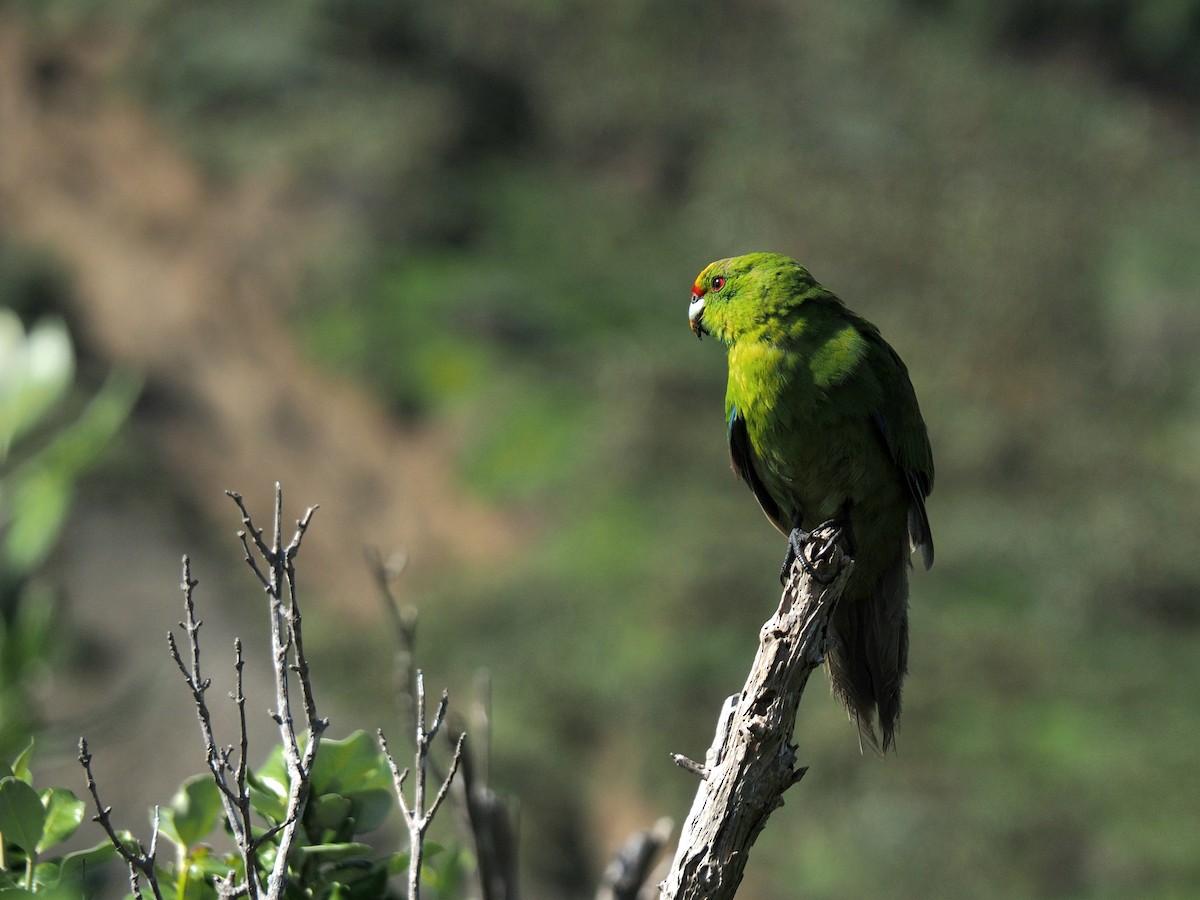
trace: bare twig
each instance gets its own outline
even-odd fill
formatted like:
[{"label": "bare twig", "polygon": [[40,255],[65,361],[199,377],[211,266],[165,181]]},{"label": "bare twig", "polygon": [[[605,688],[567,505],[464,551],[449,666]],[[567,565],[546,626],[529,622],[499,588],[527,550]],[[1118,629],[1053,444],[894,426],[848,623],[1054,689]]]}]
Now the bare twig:
[{"label": "bare twig", "polygon": [[[302,619],[296,595],[296,576],[294,561],[317,506],[310,507],[297,522],[295,531],[288,545],[283,544],[283,498],[279,483],[275,487],[274,524],[270,546],[263,538],[263,530],[256,527],[241,495],[231,491],[227,492],[240,511],[245,529],[239,532],[247,562],[270,598],[272,655],[276,689],[276,708],[272,716],[280,729],[285,762],[289,776],[289,793],[284,822],[268,835],[280,838],[274,863],[267,885],[267,898],[282,897],[289,857],[311,788],[310,779],[315,756],[328,721],[318,716],[302,636]],[[295,673],[300,689],[305,720],[303,751],[294,719],[288,675]],[[260,568],[251,551],[253,546],[265,565]]]},{"label": "bare twig", "polygon": [[631,835],[616,856],[605,870],[596,896],[597,900],[638,900],[660,853],[670,836],[674,824],[670,818],[663,817],[658,820],[651,829],[640,830]]},{"label": "bare twig", "polygon": [[380,599],[395,638],[396,649],[394,663],[395,694],[401,721],[415,725],[416,711],[415,652],[416,631],[418,616],[416,608],[411,605],[401,606],[392,589],[392,584],[399,578],[407,564],[407,558],[402,554],[395,554],[385,562],[376,548],[368,548],[365,554],[368,566],[379,590]]},{"label": "bare twig", "polygon": [[[238,799],[237,805],[241,823],[240,828],[242,834],[248,836],[252,835],[251,824],[252,808],[247,778],[249,742],[246,715],[246,703],[243,674],[245,664],[241,639],[235,638],[234,646],[235,652],[236,692],[229,695],[236,705],[238,716],[239,740],[238,764],[235,774],[235,786]],[[242,858],[248,874],[253,868],[253,855],[263,839],[259,838],[248,844]],[[247,893],[252,898],[256,895],[252,886],[247,883]],[[257,881],[257,874],[252,878],[247,874],[247,881]],[[233,829],[238,831],[238,826],[230,824]]]},{"label": "bare twig", "polygon": [[409,773],[407,768],[401,772],[389,749],[382,729],[377,732],[379,743],[391,770],[401,812],[409,832],[410,846],[408,881],[408,900],[420,900],[420,873],[423,862],[425,835],[436,813],[446,798],[462,757],[465,734],[459,736],[454,749],[448,773],[437,791],[431,804],[426,810],[426,778],[430,747],[444,721],[448,704],[448,694],[443,692],[432,724],[427,728],[425,724],[425,698],[423,673],[418,668],[415,678],[417,693],[416,743],[413,772],[413,800],[410,807],[405,797],[404,783]]},{"label": "bare twig", "polygon": [[708,772],[705,766],[680,753],[672,753],[671,757],[677,766],[696,775],[702,779],[708,778]]},{"label": "bare twig", "polygon": [[[490,755],[490,677],[485,670],[478,675],[477,701],[472,705],[471,746],[465,743],[464,728],[453,727],[447,730],[447,737],[460,756],[457,779],[451,786],[460,802],[455,804],[460,831],[473,849],[482,900],[517,900],[516,830],[512,823],[512,804],[503,802],[488,786],[488,770]],[[412,605],[400,606],[391,586],[403,571],[408,559],[402,554],[394,554],[386,563],[376,549],[367,549],[366,558],[396,640],[395,672],[396,692],[401,718],[415,735],[418,727],[418,694],[415,650],[417,611]],[[430,770],[439,778],[436,760],[429,759]]]},{"label": "bare twig", "polygon": [[233,748],[223,751],[219,749],[213,729],[211,715],[205,697],[212,680],[201,676],[199,634],[202,622],[196,619],[193,592],[198,583],[191,575],[190,558],[184,555],[181,590],[184,594],[184,621],[180,623],[187,637],[190,658],[185,662],[173,634],[168,632],[169,651],[192,693],[206,751],[206,761],[219,792],[235,845],[242,859],[246,875],[245,891],[252,900],[258,899],[261,889],[254,861],[258,844],[252,835],[250,798],[246,780],[247,732],[245,718],[245,700],[242,689],[242,672],[244,665],[240,640],[235,641],[235,668],[237,675],[237,693],[231,696],[238,706],[240,731],[240,756],[236,772],[229,763]]},{"label": "bare twig", "polygon": [[660,887],[663,899],[717,900],[732,898],[742,877],[750,849],[772,811],[782,804],[782,794],[803,776],[805,769],[796,767],[796,748],[791,740],[798,706],[810,673],[823,662],[829,622],[854,563],[834,544],[827,553],[794,566],[776,614],[761,629],[759,650],[742,694],[731,697],[723,710],[713,743],[706,756],[705,775],[681,834],[680,843],[669,874]]},{"label": "bare twig", "polygon": [[149,851],[144,851],[139,842],[137,852],[131,851],[115,832],[110,820],[111,808],[104,806],[100,799],[97,786],[91,766],[92,759],[86,739],[81,737],[78,745],[79,751],[78,759],[85,772],[87,785],[98,813],[92,817],[103,829],[117,852],[128,865],[131,891],[138,900],[143,898],[140,882],[143,875],[156,900],[163,900],[157,881],[155,869],[160,820],[158,806],[155,807]]},{"label": "bare twig", "polygon": [[235,872],[230,871],[226,878],[214,877],[214,887],[220,900],[233,900],[237,898],[247,896],[247,888],[245,884],[237,880]]},{"label": "bare twig", "polygon": [[[225,817],[246,874],[241,882],[233,871],[213,882],[220,897],[277,900],[283,896],[290,853],[307,803],[314,760],[328,721],[318,716],[302,634],[302,619],[296,591],[295,559],[316,508],[311,506],[297,522],[295,532],[286,547],[282,539],[282,490],[276,483],[272,543],[267,544],[238,493],[227,492],[240,510],[244,529],[238,533],[247,563],[269,597],[272,656],[276,690],[276,708],[272,715],[280,730],[290,786],[283,820],[258,835],[253,834],[248,765],[248,735],[244,686],[244,661],[241,639],[234,639],[236,687],[229,695],[237,708],[239,737],[237,746],[219,747],[205,695],[212,683],[201,671],[199,637],[202,622],[196,618],[193,592],[198,582],[192,577],[189,557],[183,556],[184,619],[180,624],[187,638],[184,650],[172,632],[168,634],[168,648],[193,696],[206,753],[206,761],[224,807]],[[161,895],[155,879],[154,864],[159,830],[157,808],[149,852],[132,852],[120,841],[109,821],[110,810],[100,803],[86,742],[80,739],[80,758],[99,815],[95,816],[130,869],[130,884],[135,897],[142,898],[141,881],[144,877],[158,899]],[[255,859],[260,846],[279,839],[267,885],[262,884]],[[298,683],[303,704],[304,730],[302,738],[296,731],[289,686],[293,675]]]},{"label": "bare twig", "polygon": [[471,706],[471,742],[465,747],[460,768],[460,777],[454,788],[462,800],[457,805],[465,822],[462,829],[471,841],[477,867],[482,900],[516,900],[518,893],[517,836],[515,803],[496,794],[489,785],[491,680],[487,671],[478,674],[476,700]]}]

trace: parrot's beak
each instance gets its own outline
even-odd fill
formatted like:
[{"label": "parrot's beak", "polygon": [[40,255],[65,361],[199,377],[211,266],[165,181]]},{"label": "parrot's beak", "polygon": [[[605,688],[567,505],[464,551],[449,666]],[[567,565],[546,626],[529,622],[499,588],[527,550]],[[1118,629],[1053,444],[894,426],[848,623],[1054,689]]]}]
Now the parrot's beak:
[{"label": "parrot's beak", "polygon": [[700,340],[707,331],[703,324],[703,314],[705,303],[703,295],[693,292],[691,296],[691,301],[689,305],[689,322],[691,329]]}]

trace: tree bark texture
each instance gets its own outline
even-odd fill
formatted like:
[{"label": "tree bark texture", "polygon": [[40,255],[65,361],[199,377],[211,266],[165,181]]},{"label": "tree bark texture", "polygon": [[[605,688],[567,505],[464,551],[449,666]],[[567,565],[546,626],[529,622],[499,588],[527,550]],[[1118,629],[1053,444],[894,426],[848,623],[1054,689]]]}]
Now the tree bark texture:
[{"label": "tree bark texture", "polygon": [[805,774],[805,768],[798,768],[792,737],[798,706],[810,674],[824,661],[829,622],[854,562],[835,544],[805,566],[798,560],[789,576],[777,612],[762,626],[758,651],[743,691],[727,699],[703,768],[677,756],[676,762],[701,773],[702,781],[683,829],[671,870],[660,887],[663,900],[716,900],[733,897],[742,879],[749,851],[771,813],[783,804],[782,794]]}]

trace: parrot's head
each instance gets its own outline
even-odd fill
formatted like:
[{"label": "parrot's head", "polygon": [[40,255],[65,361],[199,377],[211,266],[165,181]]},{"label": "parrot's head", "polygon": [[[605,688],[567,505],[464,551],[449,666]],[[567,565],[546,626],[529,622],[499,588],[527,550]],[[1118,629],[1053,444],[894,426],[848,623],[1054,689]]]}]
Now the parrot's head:
[{"label": "parrot's head", "polygon": [[703,269],[693,284],[689,312],[689,321],[692,331],[699,337],[710,334],[728,345],[743,337],[760,331],[770,323],[786,317],[815,283],[807,270],[792,258],[776,253],[759,252],[713,262]]}]

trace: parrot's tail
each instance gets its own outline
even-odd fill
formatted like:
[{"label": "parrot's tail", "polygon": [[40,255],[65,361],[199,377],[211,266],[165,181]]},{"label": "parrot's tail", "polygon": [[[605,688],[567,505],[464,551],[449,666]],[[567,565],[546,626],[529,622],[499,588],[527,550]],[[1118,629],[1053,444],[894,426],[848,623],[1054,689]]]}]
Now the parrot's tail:
[{"label": "parrot's tail", "polygon": [[[844,705],[860,731],[860,745],[868,745],[878,752],[885,753],[894,747],[894,736],[901,708],[901,688],[907,669],[908,639],[908,563],[901,557],[880,575],[870,590],[855,590],[853,575],[833,617],[832,626],[834,637],[827,655],[832,692]],[[877,714],[883,743],[877,737],[874,724]]]}]

